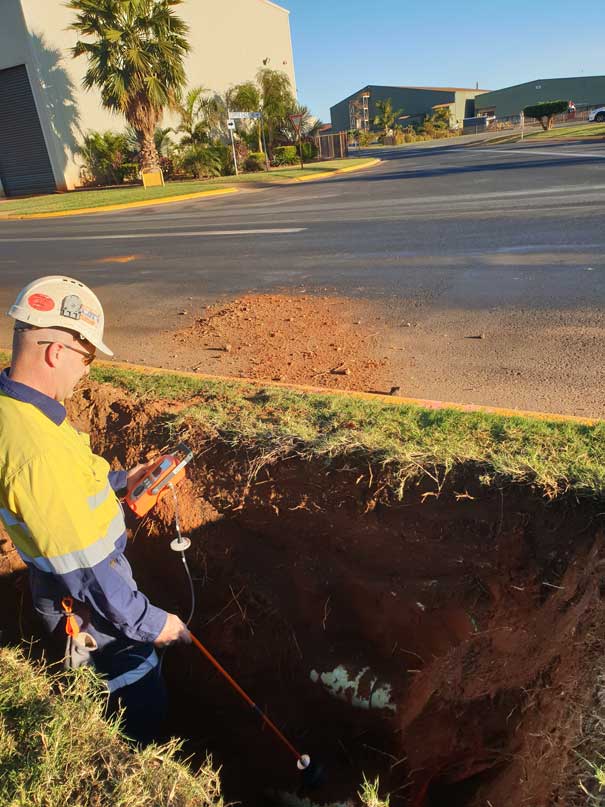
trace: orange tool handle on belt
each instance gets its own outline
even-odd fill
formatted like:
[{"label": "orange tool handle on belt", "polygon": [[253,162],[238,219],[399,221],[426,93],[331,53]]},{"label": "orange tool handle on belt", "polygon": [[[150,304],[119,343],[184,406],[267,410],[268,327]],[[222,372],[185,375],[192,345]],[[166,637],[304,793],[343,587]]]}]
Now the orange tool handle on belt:
[{"label": "orange tool handle on belt", "polygon": [[65,631],[67,635],[75,638],[80,634],[80,629],[73,612],[73,599],[70,597],[63,598],[61,603],[66,619]]}]

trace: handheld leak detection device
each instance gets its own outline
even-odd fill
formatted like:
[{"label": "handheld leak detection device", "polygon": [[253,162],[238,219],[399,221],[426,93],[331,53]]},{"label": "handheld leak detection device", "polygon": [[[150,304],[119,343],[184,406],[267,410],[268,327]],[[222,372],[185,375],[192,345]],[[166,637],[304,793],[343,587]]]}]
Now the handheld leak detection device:
[{"label": "handheld leak detection device", "polygon": [[156,504],[159,496],[166,488],[174,486],[185,477],[185,468],[191,461],[194,455],[190,448],[184,443],[180,443],[167,454],[160,457],[149,469],[146,473],[128,492],[124,500],[130,509],[140,518],[147,514],[152,507]]}]

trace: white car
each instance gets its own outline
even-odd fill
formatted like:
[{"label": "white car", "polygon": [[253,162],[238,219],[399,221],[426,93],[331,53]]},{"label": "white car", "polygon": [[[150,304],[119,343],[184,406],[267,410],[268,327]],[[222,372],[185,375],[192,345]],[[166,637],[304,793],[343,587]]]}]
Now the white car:
[{"label": "white car", "polygon": [[601,107],[595,109],[590,112],[588,119],[589,122],[594,122],[605,123],[605,106]]}]

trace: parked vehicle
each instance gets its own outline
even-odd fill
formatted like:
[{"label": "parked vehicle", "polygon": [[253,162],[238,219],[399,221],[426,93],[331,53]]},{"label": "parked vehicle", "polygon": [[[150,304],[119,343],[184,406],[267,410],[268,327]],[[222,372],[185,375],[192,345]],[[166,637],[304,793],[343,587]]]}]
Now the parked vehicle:
[{"label": "parked vehicle", "polygon": [[588,119],[589,122],[593,122],[604,123],[605,121],[605,106],[591,110]]}]

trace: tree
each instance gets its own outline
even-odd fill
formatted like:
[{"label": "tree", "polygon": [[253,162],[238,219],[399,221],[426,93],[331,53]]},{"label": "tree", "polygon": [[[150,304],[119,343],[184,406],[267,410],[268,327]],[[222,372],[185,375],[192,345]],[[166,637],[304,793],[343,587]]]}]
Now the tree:
[{"label": "tree", "polygon": [[76,13],[76,20],[70,27],[81,36],[72,50],[73,56],[87,55],[88,67],[82,82],[86,90],[99,87],[103,106],[124,116],[136,132],[139,141],[143,168],[157,168],[160,162],[154,140],[154,133],[166,107],[175,109],[186,81],[183,60],[190,48],[187,40],[188,26],[172,10],[184,0],[68,0],[67,7]]},{"label": "tree", "polygon": [[182,145],[187,146],[207,142],[208,138],[208,129],[203,112],[204,100],[204,94],[209,91],[201,85],[190,89],[181,103],[179,103],[177,109],[180,119],[180,123],[175,132],[183,134],[181,141]]},{"label": "tree", "polygon": [[539,120],[544,131],[552,129],[555,115],[568,111],[568,100],[555,100],[557,101],[544,102],[525,107],[523,111],[525,116]]},{"label": "tree", "polygon": [[[300,130],[302,139],[307,139],[316,137],[323,124],[321,120],[314,117],[307,106],[296,103],[294,103],[287,115],[296,114],[301,115]],[[284,122],[282,132],[287,139],[291,142],[297,141],[297,136],[295,128],[288,116]]]},{"label": "tree", "polygon": [[[259,86],[252,81],[248,81],[234,86],[227,92],[226,99],[229,110],[248,112],[257,112],[261,111],[261,92]],[[262,139],[262,125],[260,119],[257,123],[258,145],[258,152],[263,152]]]},{"label": "tree", "polygon": [[296,104],[288,76],[282,71],[274,70],[264,67],[259,70],[256,77],[261,93],[263,118],[267,134],[268,148],[272,148],[275,142],[278,131],[287,119],[288,115]]},{"label": "tree", "polygon": [[398,118],[400,117],[404,110],[403,109],[393,110],[391,97],[384,100],[377,100],[376,105],[377,113],[374,119],[374,125],[383,129],[385,136],[389,134],[393,128]]}]

